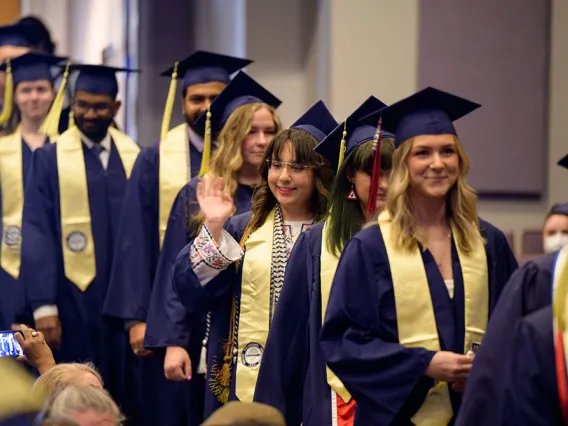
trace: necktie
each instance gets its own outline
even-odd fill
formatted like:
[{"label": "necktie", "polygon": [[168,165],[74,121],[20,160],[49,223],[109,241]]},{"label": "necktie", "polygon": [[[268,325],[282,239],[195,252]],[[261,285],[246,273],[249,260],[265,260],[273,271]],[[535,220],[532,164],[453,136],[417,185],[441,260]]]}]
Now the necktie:
[{"label": "necktie", "polygon": [[101,159],[100,156],[104,149],[100,144],[94,144],[92,148],[91,147],[91,151],[96,157],[104,168],[104,164],[103,164]]}]

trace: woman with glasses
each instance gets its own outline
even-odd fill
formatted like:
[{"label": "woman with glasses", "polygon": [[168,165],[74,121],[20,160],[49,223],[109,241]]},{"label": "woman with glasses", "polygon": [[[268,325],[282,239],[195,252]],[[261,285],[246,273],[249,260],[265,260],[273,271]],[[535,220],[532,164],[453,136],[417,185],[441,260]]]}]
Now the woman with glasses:
[{"label": "woman with glasses", "polygon": [[9,329],[14,322],[31,322],[31,312],[26,316],[23,311],[23,294],[17,294],[20,265],[21,233],[24,193],[33,152],[49,143],[49,139],[40,129],[55,97],[55,93],[50,68],[65,58],[32,53],[28,53],[2,65],[2,71],[10,70],[13,88],[6,87],[3,117],[9,120],[11,115],[18,123],[14,131],[10,134],[0,138],[0,180],[2,223],[2,235],[0,259],[0,293],[2,297],[0,301],[0,330]]},{"label": "woman with glasses", "polygon": [[470,163],[452,122],[478,108],[478,104],[432,88],[427,88],[368,117],[363,124],[379,124],[379,135],[383,130],[396,133],[393,167],[385,209],[376,223],[364,229],[352,238],[343,251],[334,277],[320,340],[325,361],[356,401],[355,425],[449,425],[455,420],[477,348],[481,345],[488,321],[502,290],[517,264],[503,233],[492,225],[480,219],[477,212],[477,196],[466,180]]},{"label": "woman with glasses", "polygon": [[280,133],[268,145],[260,168],[261,182],[255,194],[251,212],[230,218],[234,207],[233,199],[223,188],[223,178],[206,176],[197,187],[197,200],[205,221],[196,237],[179,254],[172,272],[172,284],[191,319],[198,318],[205,312],[210,312],[208,328],[204,342],[207,352],[207,385],[205,400],[205,417],[229,400],[252,401],[261,359],[270,326],[283,284],[288,257],[296,239],[307,228],[325,217],[328,207],[329,188],[333,177],[333,172],[323,157],[314,151],[315,147],[337,124],[321,101],[313,107],[291,128]]},{"label": "woman with glasses", "polygon": [[[298,239],[290,258],[291,267],[287,269],[282,292],[270,331],[260,370],[254,400],[277,407],[285,416],[288,425],[320,426],[333,425],[334,416],[352,423],[355,411],[355,402],[340,381],[327,370],[319,346],[319,336],[335,269],[343,247],[362,226],[378,214],[384,206],[388,187],[388,178],[392,167],[393,137],[384,138],[379,154],[375,153],[374,144],[375,126],[361,126],[358,120],[367,114],[385,105],[377,99],[371,96],[361,105],[321,143],[314,149],[330,160],[334,169],[339,169],[332,188],[329,216],[325,222],[314,225]],[[379,182],[373,198],[370,189],[375,155],[380,155],[380,171]]]}]

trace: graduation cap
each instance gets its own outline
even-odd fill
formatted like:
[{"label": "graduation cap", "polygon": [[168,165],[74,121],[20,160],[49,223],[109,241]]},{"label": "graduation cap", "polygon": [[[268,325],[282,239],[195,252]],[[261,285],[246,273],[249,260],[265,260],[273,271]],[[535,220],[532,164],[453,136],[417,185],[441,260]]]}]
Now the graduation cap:
[{"label": "graduation cap", "polygon": [[29,41],[26,36],[24,30],[21,26],[17,24],[0,26],[0,46],[10,46],[29,47],[30,45]]},{"label": "graduation cap", "polygon": [[229,84],[230,80],[230,75],[240,70],[253,62],[252,60],[235,57],[204,51],[197,51],[184,59],[174,64],[174,66],[163,72],[160,76],[171,76],[171,80],[165,107],[162,122],[160,140],[164,139],[169,129],[175,99],[177,80],[180,75],[183,80],[182,86],[184,90],[189,86],[197,84],[203,84],[211,82],[217,82]]},{"label": "graduation cap", "polygon": [[215,99],[211,104],[207,112],[201,114],[195,122],[193,128],[199,133],[205,135],[204,140],[204,145],[200,175],[206,174],[208,165],[211,147],[211,137],[212,133],[218,133],[224,125],[229,117],[237,108],[248,104],[257,103],[263,103],[276,108],[281,104],[280,100],[244,72],[240,71],[219,95]]},{"label": "graduation cap", "polygon": [[118,92],[118,84],[116,76],[116,72],[140,72],[134,69],[112,67],[103,65],[81,64],[71,64],[70,71],[78,71],[79,73],[75,85],[75,91],[83,91],[95,94],[107,94],[114,98],[115,98]]},{"label": "graduation cap", "polygon": [[373,139],[375,135],[376,127],[362,125],[359,120],[370,113],[386,106],[383,102],[371,95],[353,112],[346,118],[344,122],[336,126],[319,145],[315,146],[315,151],[319,153],[329,160],[334,168],[339,170],[344,157],[350,154],[356,147],[365,142]]},{"label": "graduation cap", "polygon": [[374,112],[368,115],[361,120],[363,124],[376,125],[382,119],[382,129],[392,133],[396,134],[395,147],[407,140],[418,135],[435,135],[448,134],[457,135],[453,122],[480,107],[481,105],[468,100],[432,87],[428,87],[390,106]]},{"label": "graduation cap", "polygon": [[556,214],[560,215],[564,215],[568,216],[568,203],[563,203],[565,204],[557,204],[553,206],[552,207],[549,212],[548,215],[549,216]]},{"label": "graduation cap", "polygon": [[192,85],[213,82],[219,82],[227,84],[230,82],[230,75],[240,70],[253,62],[252,60],[204,51],[197,51],[174,65],[162,73],[161,76],[173,76],[175,72],[175,78],[182,77],[184,89]]},{"label": "graduation cap", "polygon": [[311,135],[320,143],[338,124],[330,112],[321,100],[316,103],[295,122],[294,122],[290,128],[303,130]]},{"label": "graduation cap", "polygon": [[[13,84],[16,85],[22,81],[53,80],[51,69],[55,66],[68,58],[56,56],[32,52],[30,52],[9,61],[11,71],[13,74]],[[8,62],[6,62],[0,66],[0,70],[6,72],[8,67]]]}]

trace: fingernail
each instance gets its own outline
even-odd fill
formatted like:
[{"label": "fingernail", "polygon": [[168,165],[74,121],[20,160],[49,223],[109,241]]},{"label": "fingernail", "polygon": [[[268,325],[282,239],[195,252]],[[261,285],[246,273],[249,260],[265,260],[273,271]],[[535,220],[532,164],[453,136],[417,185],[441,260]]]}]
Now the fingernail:
[{"label": "fingernail", "polygon": [[187,380],[190,381],[191,381],[192,377],[190,376],[188,376]]}]

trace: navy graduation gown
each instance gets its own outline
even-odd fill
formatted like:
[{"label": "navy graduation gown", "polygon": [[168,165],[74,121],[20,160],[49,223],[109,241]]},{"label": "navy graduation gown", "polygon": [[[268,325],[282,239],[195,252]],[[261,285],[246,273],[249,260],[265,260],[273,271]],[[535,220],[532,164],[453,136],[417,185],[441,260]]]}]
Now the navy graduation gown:
[{"label": "navy graduation gown", "polygon": [[[153,282],[160,252],[159,233],[159,148],[157,144],[143,150],[137,158],[127,185],[117,239],[116,253],[114,259],[110,283],[104,308],[105,314],[123,321],[147,322],[147,318]],[[187,384],[170,383],[165,379],[163,369],[163,357],[139,358],[127,349],[128,365],[137,372],[138,385],[136,391],[141,392],[139,411],[143,413],[143,423],[150,425],[157,424],[180,425],[191,424],[184,410]],[[197,174],[200,168],[202,155],[190,144],[190,157],[192,174]]]},{"label": "navy graduation gown", "polygon": [[[393,285],[385,246],[379,226],[375,225],[359,232],[346,246],[340,259],[331,292],[321,336],[321,347],[328,364],[341,380],[357,402],[355,425],[411,425],[410,420],[422,404],[434,381],[424,374],[435,352],[420,348],[406,348],[398,343],[398,337]],[[454,284],[454,298],[450,299],[447,289],[434,259],[428,250],[421,252],[429,285],[440,342],[441,351],[464,352],[464,292],[462,272],[454,240],[452,238],[452,257]],[[486,249],[489,278],[489,313],[493,310],[502,289],[517,265],[503,233],[488,223],[481,221],[480,228],[487,241]],[[450,389],[450,396],[454,413],[460,409],[461,396]]]},{"label": "navy graduation gown", "polygon": [[[9,330],[14,322],[31,324],[30,319],[30,313],[25,310],[25,293],[19,280],[14,278],[0,267],[0,330]],[[22,138],[22,167],[24,190],[26,186],[28,173],[31,165],[33,152]],[[0,219],[0,236],[4,236],[3,222]],[[2,198],[0,194],[0,215],[2,211]]]},{"label": "navy graduation gown", "polygon": [[542,257],[524,264],[512,275],[489,322],[483,343],[477,351],[464,396],[462,406],[456,424],[463,426],[475,426],[483,424],[499,424],[500,408],[500,397],[503,393],[502,388],[504,375],[507,369],[513,342],[513,331],[518,321],[527,315],[535,311],[551,304],[552,278],[554,263],[557,253],[551,253]]},{"label": "navy graduation gown", "polygon": [[93,361],[101,373],[106,386],[119,404],[127,400],[123,377],[123,363],[127,340],[123,327],[103,318],[103,305],[107,291],[114,245],[126,182],[126,175],[116,147],[112,144],[107,171],[104,170],[99,158],[83,144],[83,149],[96,261],[96,277],[84,293],[64,276],[61,234],[59,188],[55,145],[50,145],[38,150],[34,154],[25,194],[22,232],[23,236],[21,278],[26,290],[26,300],[33,310],[45,305],[57,305],[62,328],[62,338],[61,349],[52,351],[57,362],[74,362]]},{"label": "navy graduation gown", "polygon": [[[240,300],[242,276],[242,267],[237,270],[232,264],[206,285],[202,287],[196,275],[193,271],[189,255],[190,243],[183,248],[177,257],[171,273],[172,286],[179,299],[185,307],[190,326],[201,323],[205,314],[211,311],[211,326],[208,341],[207,361],[208,371],[206,379],[207,384],[211,377],[211,366],[223,360],[224,353],[223,344],[229,336],[229,330],[232,306],[233,289],[235,289],[237,300]],[[236,241],[240,241],[250,217],[250,212],[229,218],[225,228]],[[204,418],[223,405],[206,385]],[[234,391],[236,382],[235,365],[231,367],[231,388],[229,396],[229,400],[237,399]],[[267,261],[270,262],[271,253],[267,253]],[[242,265],[247,254],[241,260]]]},{"label": "navy graduation gown", "polygon": [[291,253],[282,291],[274,316],[263,356],[255,393],[255,401],[274,406],[284,414],[287,425],[323,426],[332,424],[331,411],[331,391],[327,383],[326,366],[319,344],[319,337],[322,326],[321,286],[320,277],[320,261],[323,223],[315,225],[300,235]]},{"label": "navy graduation gown", "polygon": [[[195,178],[179,192],[172,207],[155,277],[148,316],[145,340],[145,347],[152,349],[161,349],[171,346],[177,346],[189,348],[191,334],[187,320],[185,308],[179,299],[171,284],[171,271],[180,252],[191,240],[191,236],[198,230],[188,229],[188,224],[193,216],[198,213],[199,209],[196,197],[196,190],[199,179]],[[250,211],[253,189],[245,185],[238,185],[234,200],[237,215]],[[197,360],[200,353],[203,329],[199,327],[195,330],[198,334],[194,340],[198,347],[197,358],[192,355],[191,360]]]},{"label": "navy graduation gown", "polygon": [[549,306],[533,313],[521,320],[517,326],[514,336],[511,353],[504,385],[503,403],[501,409],[503,426],[541,426],[564,425],[559,401],[555,363],[555,352],[552,321],[552,307]]}]

